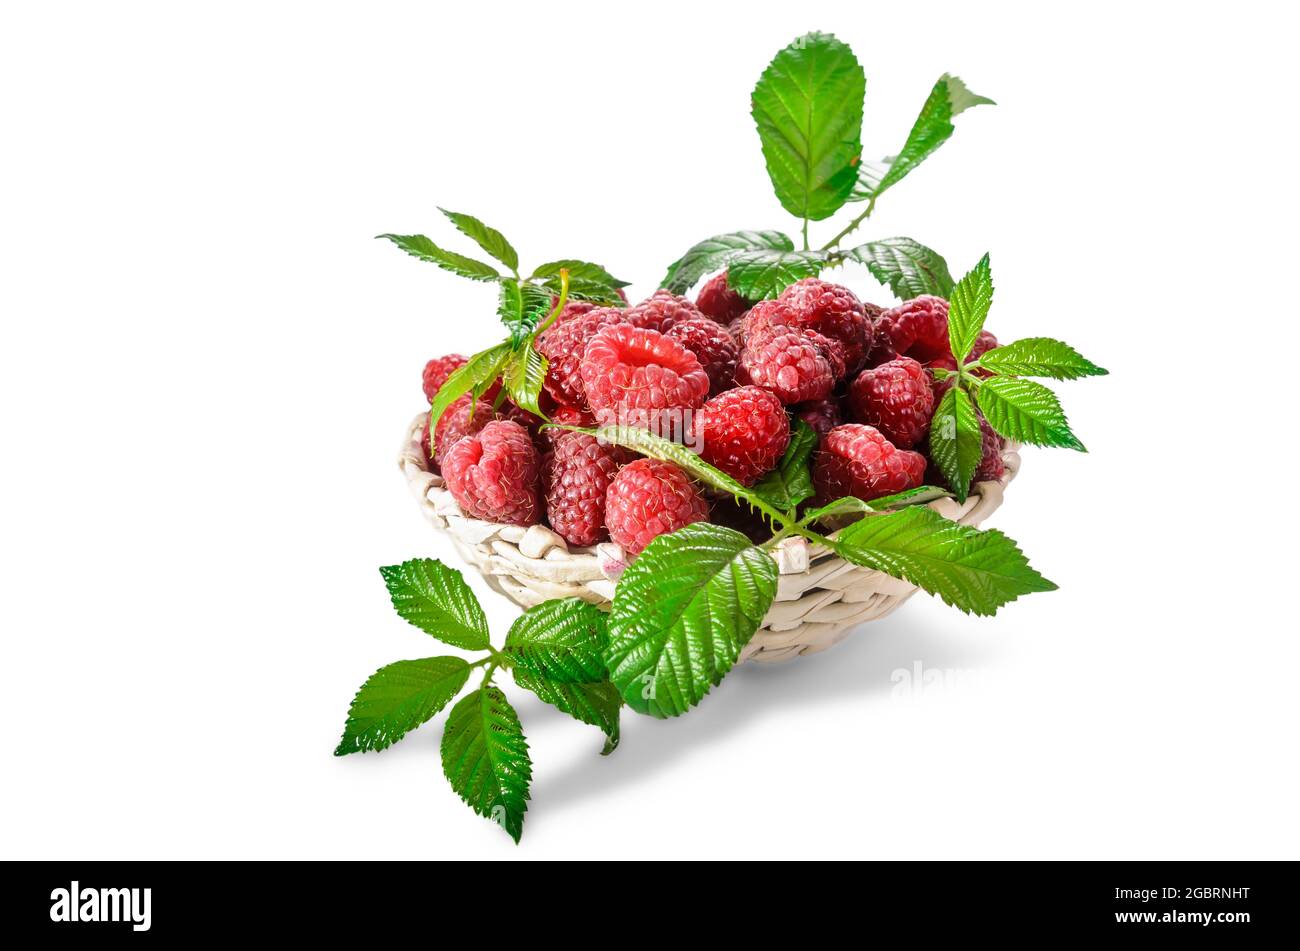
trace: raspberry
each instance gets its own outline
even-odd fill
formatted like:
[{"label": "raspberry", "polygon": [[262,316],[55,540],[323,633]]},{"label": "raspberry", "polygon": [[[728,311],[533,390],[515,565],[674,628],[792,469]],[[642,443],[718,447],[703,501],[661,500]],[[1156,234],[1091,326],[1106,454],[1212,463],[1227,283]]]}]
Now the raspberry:
[{"label": "raspberry", "polygon": [[466,394],[448,406],[439,419],[434,432],[435,464],[441,467],[449,450],[459,440],[465,436],[477,433],[496,418],[491,402],[483,399],[474,402],[472,394]]},{"label": "raspberry", "polygon": [[436,471],[437,467],[434,462],[431,444],[431,436],[428,416],[426,416],[421,436],[421,444],[426,461],[432,469]]},{"label": "raspberry", "polygon": [[710,383],[709,395],[715,395],[732,386],[738,361],[739,348],[726,329],[716,322],[704,317],[692,317],[677,320],[667,332],[667,336],[678,340],[695,355],[708,376]]},{"label": "raspberry", "polygon": [[547,358],[549,364],[544,384],[545,390],[560,404],[585,408],[587,404],[579,369],[586,343],[603,327],[626,320],[626,312],[616,308],[597,308],[550,327],[537,338],[534,348]]},{"label": "raspberry", "polygon": [[855,421],[873,426],[899,449],[911,449],[928,433],[934,406],[934,394],[929,373],[915,359],[900,357],[872,369],[863,370],[851,384],[848,399]]},{"label": "raspberry", "polygon": [[[573,406],[559,406],[549,413],[551,422],[562,425],[589,427],[596,426],[596,420],[590,412]],[[548,428],[540,431],[541,443],[547,448],[553,448],[563,436],[570,434],[568,430]]]},{"label": "raspberry", "polygon": [[922,295],[887,311],[880,316],[879,327],[886,339],[873,355],[883,363],[899,355],[907,355],[922,363],[946,356],[951,358],[948,337],[948,302],[941,298],[929,295]]},{"label": "raspberry", "polygon": [[833,367],[821,349],[799,332],[783,328],[784,333],[759,332],[749,337],[742,352],[740,364],[749,380],[754,384],[770,390],[784,403],[789,404],[822,399],[828,396],[835,382]]},{"label": "raspberry", "polygon": [[[576,300],[567,300],[565,306],[557,316],[555,322],[558,324],[600,308],[602,306],[590,301]],[[551,302],[552,309],[558,302],[558,297],[553,296]]]},{"label": "raspberry", "polygon": [[559,438],[543,469],[546,509],[552,528],[568,542],[580,546],[591,546],[606,538],[604,524],[606,491],[622,463],[626,461],[626,454],[615,446],[601,444],[595,437],[583,433],[567,432]]},{"label": "raspberry", "polygon": [[836,384],[846,376],[848,368],[846,347],[839,341],[810,330],[802,330],[802,335],[821,350],[832,370],[832,374]]},{"label": "raspberry", "polygon": [[591,408],[599,415],[601,411],[632,410],[652,412],[668,409],[698,408],[705,401],[709,388],[709,378],[693,353],[679,341],[650,329],[644,329],[628,324],[615,324],[601,328],[587,344],[580,366],[581,378]]},{"label": "raspberry", "polygon": [[695,306],[706,316],[725,324],[739,317],[752,306],[752,302],[743,297],[728,285],[728,274],[724,271],[711,279],[703,285],[696,297]]},{"label": "raspberry", "polygon": [[730,390],[708,401],[695,416],[696,437],[703,459],[746,485],[753,485],[761,476],[775,467],[789,443],[790,429],[784,406],[772,393],[757,386],[747,386]]},{"label": "raspberry", "polygon": [[442,465],[448,488],[466,516],[499,523],[530,525],[537,522],[540,507],[538,498],[539,458],[527,431],[514,421],[501,420],[488,423],[478,433],[461,438],[447,453]]},{"label": "raspberry", "polygon": [[802,420],[810,425],[819,437],[823,437],[832,429],[841,424],[842,416],[838,402],[830,398],[821,400],[802,403],[792,407],[795,417]]},{"label": "raspberry", "polygon": [[863,366],[872,344],[873,332],[872,322],[867,318],[865,306],[848,288],[811,277],[799,281],[786,288],[778,299],[784,303],[791,325],[816,332],[840,343],[844,349],[844,359],[849,373],[854,373]]},{"label": "raspberry", "polygon": [[439,390],[449,376],[467,362],[466,358],[459,354],[448,354],[448,355],[430,360],[425,366],[423,373],[423,388],[425,396],[431,403]]},{"label": "raspberry", "polygon": [[651,297],[627,310],[627,321],[635,326],[664,333],[679,320],[704,316],[688,299],[665,290],[658,290]]},{"label": "raspberry", "polygon": [[679,468],[669,463],[643,458],[624,466],[609,485],[606,495],[605,521],[612,541],[620,545],[627,554],[633,556],[640,553],[654,538],[692,523],[706,520],[709,516],[709,505],[691,479]]},{"label": "raspberry", "polygon": [[821,444],[821,450],[814,455],[813,475],[819,502],[825,503],[846,495],[852,495],[867,501],[922,485],[926,470],[926,459],[921,453],[898,449],[875,428],[864,424],[845,424],[830,431]]}]

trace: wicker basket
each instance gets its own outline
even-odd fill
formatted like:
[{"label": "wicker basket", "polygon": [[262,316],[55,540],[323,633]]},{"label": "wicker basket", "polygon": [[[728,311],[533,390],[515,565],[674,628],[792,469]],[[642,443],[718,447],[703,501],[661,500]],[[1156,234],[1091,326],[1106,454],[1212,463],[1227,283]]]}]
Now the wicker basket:
[{"label": "wicker basket", "polygon": [[[526,609],[551,598],[576,597],[599,604],[609,603],[626,562],[621,548],[610,542],[587,548],[571,547],[548,527],[503,525],[465,517],[440,476],[430,472],[420,441],[427,413],[420,413],[408,428],[398,461],[425,516],[436,528],[446,532],[463,559],[475,567],[491,587]],[[781,661],[827,649],[840,641],[857,624],[887,616],[918,589],[912,585],[879,572],[849,564],[821,547],[791,536],[773,549],[780,573],[776,598],[762,625],[743,652],[740,660]],[[929,504],[939,513],[964,525],[977,526],[1000,506],[1005,488],[1019,470],[1020,456],[1013,445],[1004,452],[1005,474],[1001,481],[978,483],[964,504],[945,498]]]}]

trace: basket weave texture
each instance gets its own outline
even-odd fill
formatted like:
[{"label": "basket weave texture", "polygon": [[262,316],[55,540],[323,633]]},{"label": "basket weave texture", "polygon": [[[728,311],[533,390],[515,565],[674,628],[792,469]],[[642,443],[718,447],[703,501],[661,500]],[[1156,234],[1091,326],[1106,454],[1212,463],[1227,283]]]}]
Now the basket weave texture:
[{"label": "basket weave texture", "polygon": [[[543,525],[523,526],[497,524],[465,516],[439,475],[430,471],[420,440],[427,413],[420,413],[407,429],[398,462],[424,515],[438,529],[446,533],[463,559],[476,568],[492,588],[525,609],[552,598],[577,597],[606,607],[613,598],[616,583],[627,563],[623,551],[613,542],[577,548]],[[854,626],[889,615],[918,589],[910,583],[847,562],[826,549],[796,536],[783,540],[771,552],[779,567],[778,591],[766,618],[741,655],[741,660],[781,661],[824,650],[841,641]],[[978,526],[1000,506],[1005,488],[1018,472],[1021,458],[1013,445],[1004,450],[1005,475],[1000,481],[977,483],[964,503],[944,498],[928,504],[941,515],[965,525]]]}]

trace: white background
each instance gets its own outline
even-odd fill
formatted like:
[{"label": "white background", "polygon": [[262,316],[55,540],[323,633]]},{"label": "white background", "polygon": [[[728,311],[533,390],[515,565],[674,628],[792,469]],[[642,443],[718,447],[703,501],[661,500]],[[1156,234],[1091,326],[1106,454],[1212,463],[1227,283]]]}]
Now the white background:
[{"label": "white background", "polygon": [[[7,858],[246,857],[1300,857],[1297,817],[1296,432],[1294,18],[1283,5],[751,3],[670,5],[12,4],[0,18],[0,394],[3,398],[3,765],[0,854]],[[910,235],[941,250],[958,273],[991,250],[997,294],[989,326],[1001,337],[1060,335],[1113,373],[1059,388],[1088,454],[1033,449],[996,520],[1062,589],[1014,604],[993,620],[969,619],[922,596],[828,653],[780,666],[740,668],[692,714],[666,724],[627,716],[622,749],[602,760],[597,732],[520,697],[536,774],[522,847],[467,811],[441,777],[437,749],[441,718],[384,754],[332,757],[352,692],[376,666],[438,648],[392,613],[376,567],[416,556],[456,557],[420,517],[393,462],[403,427],[420,406],[423,361],[494,341],[493,292],[406,257],[373,234],[422,231],[466,251],[435,206],[472,212],[505,231],[530,263],[566,255],[598,260],[648,295],[667,264],[698,238],[739,227],[797,229],[772,197],[748,111],[749,89],[775,50],[806,29],[831,30],[852,44],[867,71],[866,154],[896,151],[936,77],[950,70],[999,103],[962,114],[951,142],[882,201],[863,236]],[[473,577],[497,633],[516,611]],[[863,270],[843,275],[867,300],[892,300]],[[920,663],[941,684],[910,692],[897,679]]]}]

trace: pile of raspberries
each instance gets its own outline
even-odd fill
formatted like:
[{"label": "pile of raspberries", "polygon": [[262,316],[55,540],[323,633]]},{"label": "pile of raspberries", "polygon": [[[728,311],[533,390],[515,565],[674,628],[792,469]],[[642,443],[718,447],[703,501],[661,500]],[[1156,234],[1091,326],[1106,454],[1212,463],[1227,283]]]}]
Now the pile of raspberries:
[{"label": "pile of raspberries", "polygon": [[[750,487],[776,466],[789,444],[793,418],[805,420],[820,436],[812,465],[818,505],[849,494],[867,501],[928,483],[944,485],[946,480],[927,459],[930,417],[948,382],[936,383],[930,368],[957,369],[948,341],[948,304],[941,297],[921,296],[888,310],[861,301],[847,288],[811,277],[793,284],[774,300],[750,302],[728,287],[725,271],[706,282],[694,302],[663,290],[625,309],[570,302],[534,345],[549,361],[540,406],[555,423],[583,426],[661,417],[668,410],[692,429],[680,437],[710,463]],[[655,537],[703,519],[730,525],[760,540],[768,530],[729,496],[718,498],[672,463],[642,458],[583,433],[541,427],[543,420],[498,397],[499,384],[477,399],[464,395],[446,410],[431,435],[426,423],[424,450],[467,516],[518,525],[545,523],[572,545],[589,546],[610,539],[633,557]],[[983,453],[975,481],[1001,478],[1003,441],[981,417]],[[429,361],[424,370],[424,392],[429,401],[465,357],[449,355]],[[998,345],[983,331],[968,360]]]}]

